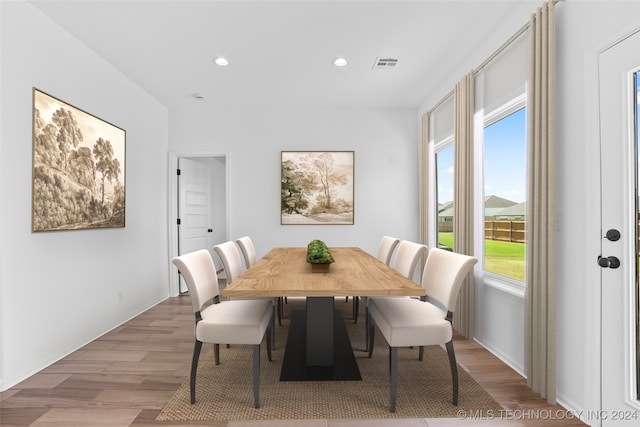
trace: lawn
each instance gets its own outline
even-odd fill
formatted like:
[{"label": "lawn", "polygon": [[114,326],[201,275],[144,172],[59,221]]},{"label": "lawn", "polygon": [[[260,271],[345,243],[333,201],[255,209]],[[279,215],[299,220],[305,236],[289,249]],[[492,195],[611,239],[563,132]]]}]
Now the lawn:
[{"label": "lawn", "polygon": [[[525,280],[525,245],[521,243],[517,243],[491,240],[485,240],[485,249],[484,270],[491,272],[521,281]],[[439,245],[453,248],[453,233],[439,233]]]}]

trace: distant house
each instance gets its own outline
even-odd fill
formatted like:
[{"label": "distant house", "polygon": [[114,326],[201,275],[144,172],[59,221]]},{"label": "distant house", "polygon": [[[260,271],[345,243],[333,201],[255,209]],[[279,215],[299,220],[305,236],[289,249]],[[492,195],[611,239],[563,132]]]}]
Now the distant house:
[{"label": "distant house", "polygon": [[[488,196],[485,196],[484,203],[484,208],[485,218],[501,218],[512,215],[517,216],[521,214],[522,218],[508,218],[511,219],[524,219],[524,203],[519,203],[493,195]],[[454,212],[453,201],[440,204],[438,218],[439,222],[452,222]],[[513,209],[515,213],[511,214],[507,209]]]},{"label": "distant house", "polygon": [[499,214],[507,208],[513,207],[517,203],[494,195],[490,195],[485,197],[484,204],[484,208],[485,218],[496,218],[498,214]]},{"label": "distant house", "polygon": [[440,216],[442,212],[453,208],[453,201],[450,201],[439,204],[438,210],[439,216]]},{"label": "distant house", "polygon": [[500,211],[495,214],[495,219],[504,220],[524,220],[526,212],[525,202],[521,202],[508,207]]}]

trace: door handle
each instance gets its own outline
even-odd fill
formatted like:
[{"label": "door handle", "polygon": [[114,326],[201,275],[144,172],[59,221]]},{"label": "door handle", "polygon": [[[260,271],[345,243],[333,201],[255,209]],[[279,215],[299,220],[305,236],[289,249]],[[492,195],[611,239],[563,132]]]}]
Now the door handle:
[{"label": "door handle", "polygon": [[616,269],[620,267],[620,259],[614,256],[605,257],[599,256],[597,261],[599,266],[603,268],[609,268]]}]

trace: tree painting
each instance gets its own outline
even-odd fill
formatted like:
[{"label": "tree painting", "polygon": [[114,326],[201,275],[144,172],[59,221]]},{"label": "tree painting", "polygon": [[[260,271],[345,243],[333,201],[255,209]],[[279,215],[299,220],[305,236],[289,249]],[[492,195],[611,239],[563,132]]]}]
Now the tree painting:
[{"label": "tree painting", "polygon": [[125,131],[44,93],[34,88],[33,143],[32,231],[44,231],[125,227],[125,189],[124,185]]},{"label": "tree painting", "polygon": [[281,224],[354,224],[353,188],[354,151],[318,152],[295,152],[283,151],[281,165]]}]

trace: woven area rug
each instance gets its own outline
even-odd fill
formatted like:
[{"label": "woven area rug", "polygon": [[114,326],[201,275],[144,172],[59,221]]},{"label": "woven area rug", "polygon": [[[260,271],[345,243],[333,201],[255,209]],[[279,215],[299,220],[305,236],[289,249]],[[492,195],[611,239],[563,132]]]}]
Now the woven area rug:
[{"label": "woven area rug", "polygon": [[260,409],[253,408],[252,379],[252,354],[250,346],[220,347],[221,364],[217,366],[213,363],[212,349],[201,354],[198,369],[195,404],[190,405],[188,377],[158,416],[156,421],[260,420],[309,419],[450,418],[456,418],[458,411],[501,410],[501,406],[489,395],[459,366],[460,389],[458,406],[453,406],[451,375],[446,351],[439,347],[427,347],[423,362],[418,361],[418,349],[399,349],[397,413],[389,413],[388,347],[382,336],[376,335],[374,354],[371,360],[364,351],[364,323],[362,313],[356,325],[351,320],[351,303],[345,304],[343,299],[336,299],[335,307],[342,312],[363,381],[279,381],[291,310],[304,307],[298,302],[290,302],[285,307],[285,318],[282,326],[276,326],[276,349],[273,353],[273,360],[268,363],[264,342],[261,350]]}]

